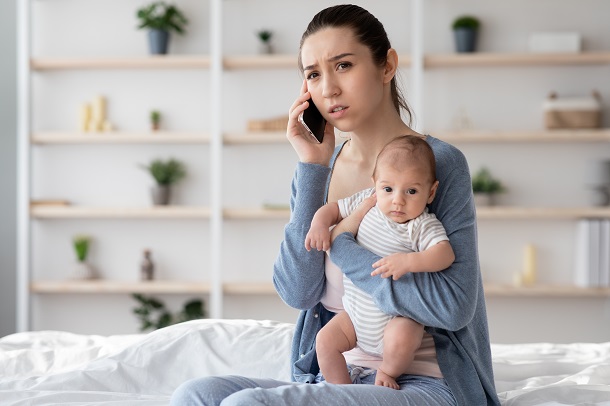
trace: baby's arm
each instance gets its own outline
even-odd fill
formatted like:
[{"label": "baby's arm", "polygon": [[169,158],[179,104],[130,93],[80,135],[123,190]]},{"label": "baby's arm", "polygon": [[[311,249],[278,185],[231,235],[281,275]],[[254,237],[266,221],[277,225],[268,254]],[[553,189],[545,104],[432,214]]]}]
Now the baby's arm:
[{"label": "baby's arm", "polygon": [[312,220],[309,232],[307,234],[305,240],[305,247],[309,252],[312,248],[320,251],[327,251],[330,247],[330,227],[338,223],[341,219],[340,211],[337,202],[330,202],[318,209],[315,214]]},{"label": "baby's arm", "polygon": [[443,240],[421,252],[401,253],[396,253],[381,259],[373,264],[374,270],[371,275],[379,275],[383,278],[392,277],[395,281],[407,273],[420,272],[436,272],[441,271],[449,267],[455,259],[453,250],[448,240]]}]

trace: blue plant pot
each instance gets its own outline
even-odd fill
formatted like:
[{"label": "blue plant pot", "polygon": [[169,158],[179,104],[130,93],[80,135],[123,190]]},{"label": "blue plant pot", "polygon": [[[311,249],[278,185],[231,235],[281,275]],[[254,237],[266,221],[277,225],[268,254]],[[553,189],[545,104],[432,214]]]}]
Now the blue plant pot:
[{"label": "blue plant pot", "polygon": [[454,34],[456,49],[458,53],[464,53],[475,52],[476,50],[477,31],[469,28],[458,28],[454,30]]},{"label": "blue plant pot", "polygon": [[151,54],[167,54],[168,50],[169,38],[169,32],[167,31],[155,29],[151,29],[148,33],[149,43],[149,49]]}]

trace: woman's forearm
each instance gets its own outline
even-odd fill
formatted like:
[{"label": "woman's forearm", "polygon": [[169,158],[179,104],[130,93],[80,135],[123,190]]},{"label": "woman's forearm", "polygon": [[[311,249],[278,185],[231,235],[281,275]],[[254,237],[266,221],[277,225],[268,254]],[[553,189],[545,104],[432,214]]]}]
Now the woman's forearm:
[{"label": "woman's forearm", "polygon": [[289,223],[285,226],[284,239],[280,246],[280,251],[274,265],[273,282],[278,293],[285,303],[292,307],[299,309],[308,309],[316,305],[322,296],[325,284],[324,265],[324,252],[313,250],[308,253],[304,246],[304,241],[313,217],[317,209],[323,205],[325,192],[330,170],[327,166],[312,164],[298,163],[292,183],[291,206],[291,217]]}]

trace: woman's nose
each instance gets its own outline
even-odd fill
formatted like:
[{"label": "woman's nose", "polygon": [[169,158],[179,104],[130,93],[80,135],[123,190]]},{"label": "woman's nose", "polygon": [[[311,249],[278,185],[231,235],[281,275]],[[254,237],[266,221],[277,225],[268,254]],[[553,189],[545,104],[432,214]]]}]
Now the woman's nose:
[{"label": "woman's nose", "polygon": [[338,85],[334,78],[330,75],[325,75],[323,80],[323,84],[322,93],[323,97],[328,98],[338,95],[340,92],[339,86]]}]

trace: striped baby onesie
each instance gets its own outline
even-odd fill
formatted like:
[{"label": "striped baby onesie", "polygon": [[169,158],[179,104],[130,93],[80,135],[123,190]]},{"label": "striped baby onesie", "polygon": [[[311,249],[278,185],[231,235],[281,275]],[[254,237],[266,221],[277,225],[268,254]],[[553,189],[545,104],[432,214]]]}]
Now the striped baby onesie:
[{"label": "striped baby onesie", "polygon": [[[427,209],[418,217],[405,223],[397,223],[386,217],[376,205],[364,217],[358,231],[357,238],[358,243],[377,255],[384,257],[397,252],[417,252],[422,251],[442,241],[448,240],[444,227],[434,214],[428,213]],[[383,334],[385,326],[394,317],[385,314],[378,309],[371,296],[358,288],[344,275],[343,279],[344,287],[343,305],[350,318],[355,329],[357,340],[357,346],[370,355],[381,357],[383,352]],[[362,201],[374,193],[374,187],[359,192],[350,197],[338,201],[339,209],[343,219],[355,210]],[[362,272],[370,273],[373,269],[363,269]]]}]

